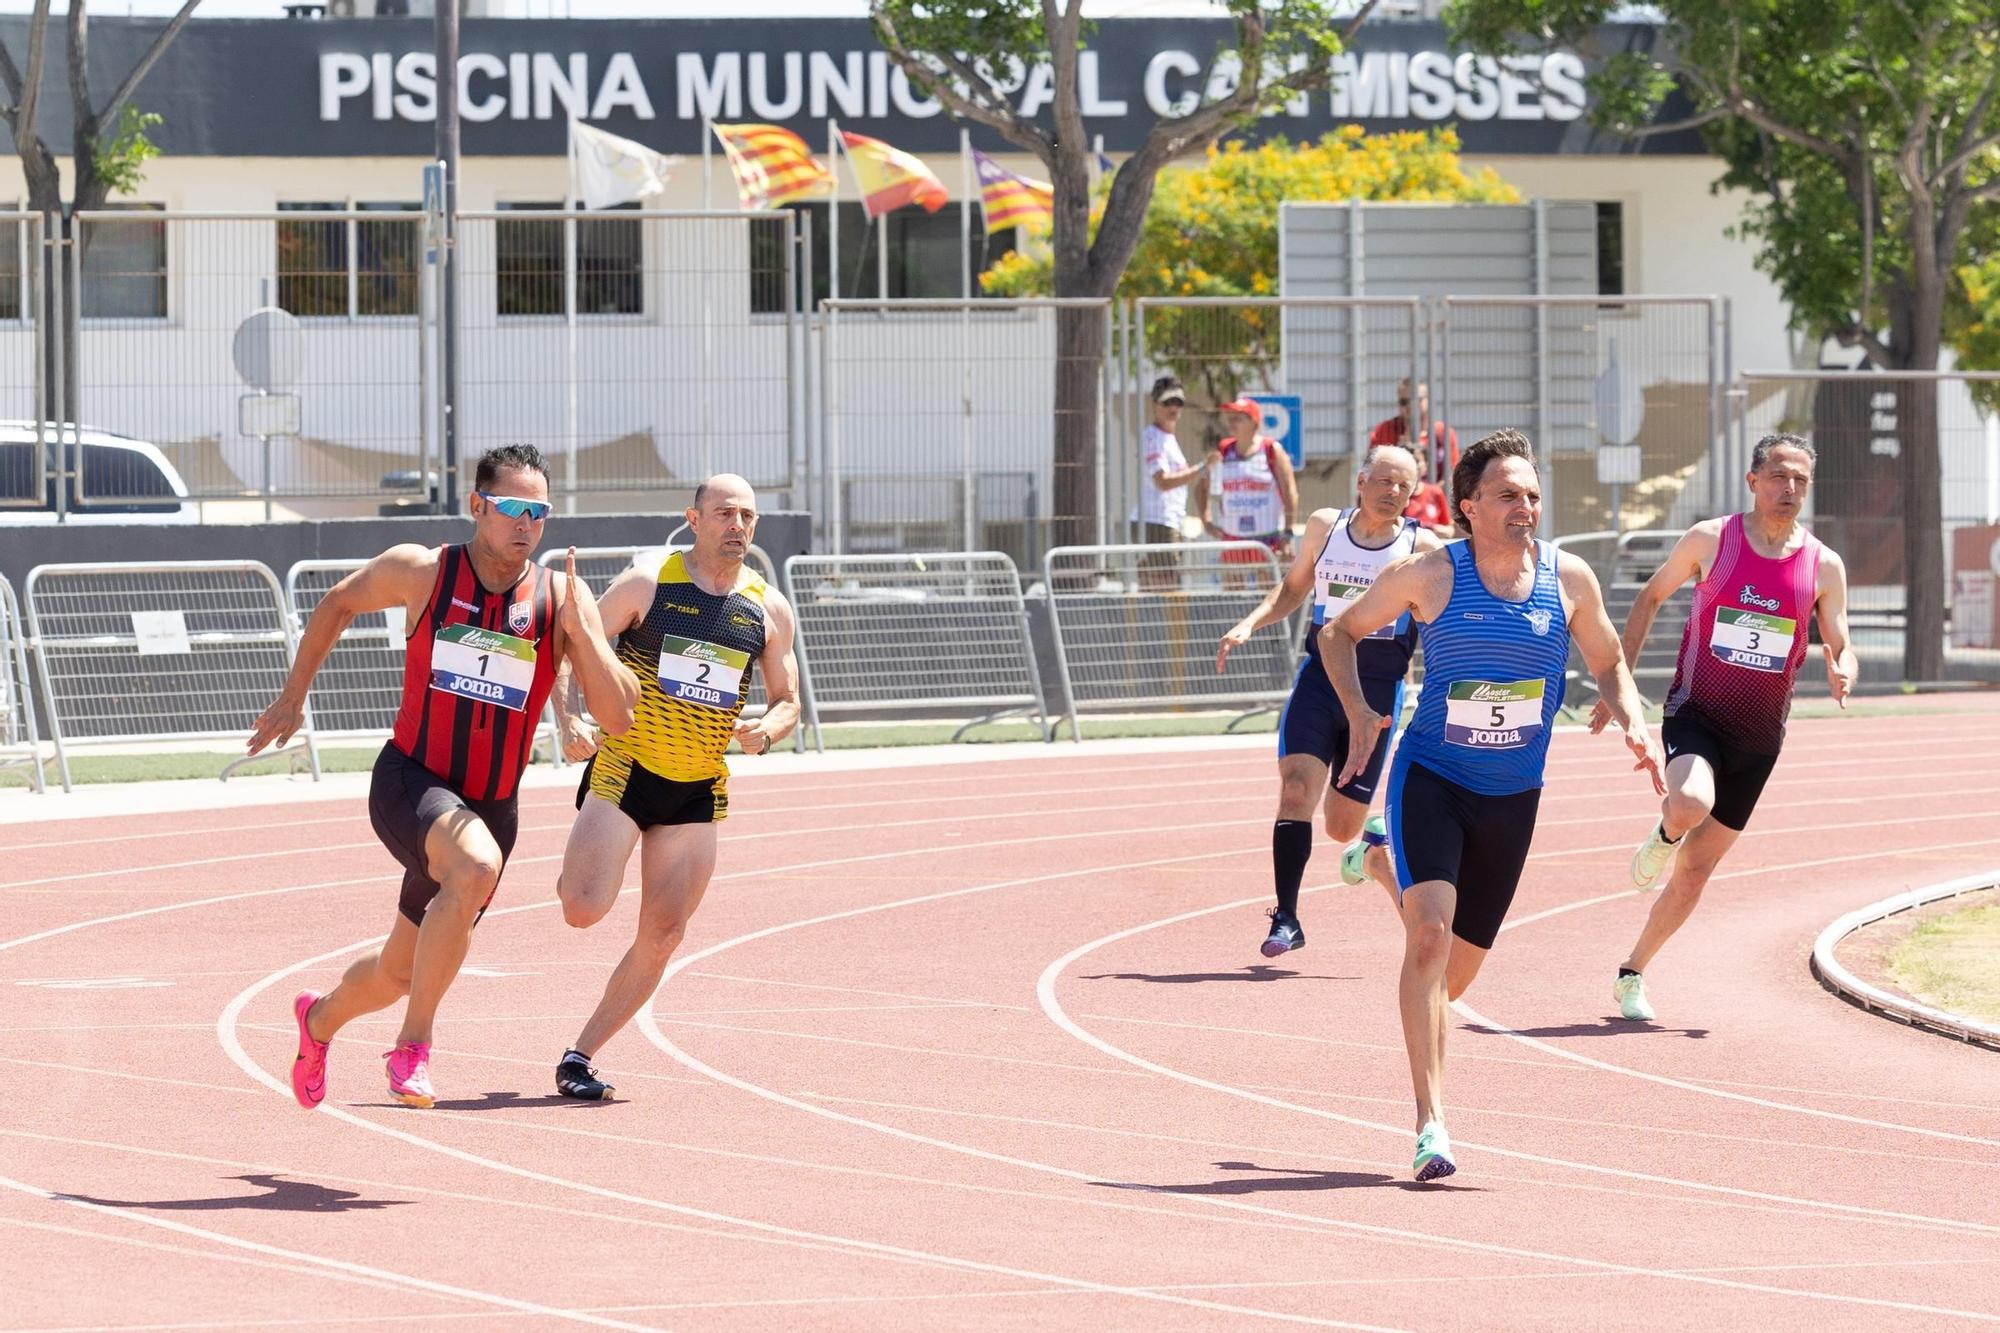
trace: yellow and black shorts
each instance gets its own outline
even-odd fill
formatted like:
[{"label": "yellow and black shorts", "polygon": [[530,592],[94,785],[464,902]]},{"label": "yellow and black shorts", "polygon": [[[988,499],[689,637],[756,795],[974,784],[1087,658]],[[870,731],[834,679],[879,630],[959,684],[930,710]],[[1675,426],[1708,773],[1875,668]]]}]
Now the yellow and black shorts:
[{"label": "yellow and black shorts", "polygon": [[616,750],[601,749],[585,766],[575,803],[580,810],[588,792],[612,804],[634,821],[642,831],[655,827],[721,822],[728,815],[727,774],[693,781],[677,781],[659,776]]}]

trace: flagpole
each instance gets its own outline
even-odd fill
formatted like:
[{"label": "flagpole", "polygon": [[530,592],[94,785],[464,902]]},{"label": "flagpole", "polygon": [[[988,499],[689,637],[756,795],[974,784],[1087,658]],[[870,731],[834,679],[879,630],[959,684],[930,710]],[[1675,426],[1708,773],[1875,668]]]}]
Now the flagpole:
[{"label": "flagpole", "polygon": [[970,240],[970,220],[974,187],[974,173],[972,164],[969,131],[962,127],[960,133],[960,148],[962,189],[963,193],[960,212],[962,295],[968,303],[973,297]]},{"label": "flagpole", "polygon": [[832,300],[840,300],[840,280],[841,264],[839,219],[840,195],[839,145],[836,122],[830,117],[827,122],[828,155],[833,187],[829,205],[830,288]]},{"label": "flagpole", "polygon": [[702,130],[702,211],[707,212],[712,211],[711,162],[713,139],[713,122],[704,116]]},{"label": "flagpole", "polygon": [[576,121],[571,118],[566,163],[568,176],[566,210],[564,222],[565,246],[566,393],[565,410],[565,481],[564,514],[575,514],[577,505],[578,455],[578,377],[577,286],[578,242],[576,212],[579,206]]},{"label": "flagpole", "polygon": [[1093,192],[1102,179],[1102,164],[1104,160],[1104,135],[1100,133],[1094,136],[1091,163],[1091,179]]},{"label": "flagpole", "polygon": [[878,299],[886,300],[886,273],[887,267],[886,214],[880,217],[871,217],[871,224],[877,227],[876,236],[878,275]]}]

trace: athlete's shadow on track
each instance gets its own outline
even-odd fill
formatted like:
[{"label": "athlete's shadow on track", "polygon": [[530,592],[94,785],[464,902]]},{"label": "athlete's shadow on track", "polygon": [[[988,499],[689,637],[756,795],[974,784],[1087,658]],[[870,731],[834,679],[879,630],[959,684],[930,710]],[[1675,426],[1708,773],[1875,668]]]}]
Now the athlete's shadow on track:
[{"label": "athlete's shadow on track", "polygon": [[[618,1104],[615,1099],[593,1102],[563,1097],[554,1093],[537,1096],[526,1096],[514,1091],[490,1091],[478,1097],[447,1100],[441,1099],[434,1103],[435,1109],[454,1111],[500,1111],[554,1107],[583,1108]],[[385,1102],[370,1104],[385,1109],[404,1109],[400,1102]]]},{"label": "athlete's shadow on track", "polygon": [[1138,972],[1081,975],[1078,979],[1088,980],[1105,979],[1139,981],[1161,984],[1195,984],[1211,982],[1273,982],[1292,979],[1348,981],[1361,979],[1357,977],[1322,976],[1302,974],[1292,970],[1261,963],[1230,971],[1153,974]]},{"label": "athlete's shadow on track", "polygon": [[274,1174],[252,1174],[230,1177],[262,1188],[265,1193],[193,1199],[153,1200],[122,1200],[67,1193],[57,1196],[65,1200],[106,1207],[155,1211],[217,1211],[238,1209],[319,1213],[374,1210],[404,1205],[409,1200],[365,1199],[355,1192],[303,1181],[289,1180]]},{"label": "athlete's shadow on track", "polygon": [[1219,1170],[1266,1173],[1258,1175],[1189,1184],[1169,1185],[1117,1182],[1091,1182],[1099,1187],[1155,1193],[1189,1195],[1232,1196],[1271,1192],[1305,1192],[1361,1188],[1391,1188],[1426,1191],[1477,1191],[1479,1187],[1431,1182],[1422,1183],[1377,1172],[1337,1172],[1261,1166],[1251,1162],[1225,1161],[1212,1164]]},{"label": "athlete's shadow on track", "polygon": [[1642,1035],[1648,1034],[1681,1036],[1690,1039],[1704,1039],[1711,1034],[1707,1028],[1668,1028],[1649,1021],[1626,1020],[1621,1017],[1606,1017],[1595,1023],[1580,1023],[1508,1030],[1472,1023],[1461,1024],[1463,1031],[1480,1035],[1540,1037],[1592,1037]]}]

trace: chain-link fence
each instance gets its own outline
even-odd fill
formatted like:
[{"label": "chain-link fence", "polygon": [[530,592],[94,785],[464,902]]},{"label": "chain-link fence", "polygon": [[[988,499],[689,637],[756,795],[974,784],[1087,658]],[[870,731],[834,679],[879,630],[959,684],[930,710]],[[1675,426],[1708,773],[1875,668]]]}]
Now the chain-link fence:
[{"label": "chain-link fence", "polygon": [[[252,562],[208,561],[152,565],[106,563],[42,565],[30,571],[25,588],[32,646],[64,788],[71,787],[67,748],[79,742],[116,742],[224,738],[240,741],[280,691],[290,667],[295,639],[279,581],[266,566]],[[310,727],[300,736],[316,779],[320,770]]]},{"label": "chain-link fence", "polygon": [[825,544],[833,551],[853,554],[925,548],[1002,551],[1024,566],[1038,564],[1043,552],[1061,541],[1102,537],[1107,521],[1105,476],[1111,303],[1096,300],[840,301],[822,303],[820,386],[821,513]]},{"label": "chain-link fence", "polygon": [[2000,468],[2000,373],[1747,370],[1740,377],[1732,470],[1745,472],[1759,437],[1780,430],[1806,435],[1815,445],[1817,461],[1807,520],[1816,534],[1841,554],[1848,571],[1850,619],[1865,679],[2000,681]]},{"label": "chain-link fence", "polygon": [[459,456],[467,466],[487,448],[523,438],[540,442],[554,465],[551,487],[557,493],[687,490],[718,470],[740,473],[760,489],[796,506],[805,463],[800,441],[801,283],[793,213],[567,212],[555,206],[519,204],[499,211],[461,213],[458,232],[461,333],[459,360]]},{"label": "chain-link fence", "polygon": [[77,319],[65,359],[82,424],[156,448],[86,448],[74,489],[82,505],[173,502],[178,481],[191,498],[378,497],[421,468],[425,448],[422,332],[418,311],[421,212],[300,209],[245,214],[169,214],[139,207],[77,215],[64,283]]},{"label": "chain-link fence", "polygon": [[1218,642],[1229,629],[1254,610],[1284,574],[1275,553],[1258,543],[1182,543],[1058,548],[1046,556],[1044,573],[1072,733],[1080,741],[1079,712],[1177,707],[1275,706],[1284,700],[1297,673],[1300,637],[1290,621],[1267,629],[1234,651],[1221,669],[1216,665]]},{"label": "chain-link fence", "polygon": [[1440,302],[1439,373],[1433,406],[1463,447],[1500,428],[1522,429],[1534,443],[1542,461],[1545,538],[1608,529],[1680,526],[1732,503],[1737,493],[1718,464],[1727,452],[1728,303],[1721,297],[1623,296],[1619,297],[1446,297]]},{"label": "chain-link fence", "polygon": [[1004,552],[790,557],[784,571],[797,622],[796,648],[817,738],[819,716],[832,712],[878,716],[915,715],[963,720],[959,735],[981,722],[1018,714],[1032,714],[1047,733],[1047,711],[1018,570]]}]

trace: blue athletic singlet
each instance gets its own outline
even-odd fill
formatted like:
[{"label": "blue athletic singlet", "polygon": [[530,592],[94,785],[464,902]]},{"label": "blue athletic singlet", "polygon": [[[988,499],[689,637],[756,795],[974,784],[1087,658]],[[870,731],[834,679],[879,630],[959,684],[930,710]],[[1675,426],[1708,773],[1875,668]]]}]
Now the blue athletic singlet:
[{"label": "blue athletic singlet", "polygon": [[1435,621],[1421,626],[1425,676],[1417,710],[1396,757],[1398,767],[1414,761],[1444,778],[1482,795],[1501,796],[1541,787],[1551,726],[1563,699],[1569,638],[1561,597],[1555,547],[1538,540],[1535,583],[1526,601],[1510,602],[1494,596],[1479,578],[1468,539],[1447,544],[1453,563],[1453,586],[1447,605]]},{"label": "blue athletic singlet", "polygon": [[[1315,591],[1312,614],[1315,627],[1337,621],[1349,605],[1366,591],[1387,566],[1413,553],[1420,526],[1415,520],[1403,519],[1389,543],[1379,548],[1362,547],[1352,539],[1351,526],[1358,510],[1341,509],[1314,568]],[[1355,644],[1359,676],[1400,680],[1407,674],[1416,643],[1416,625],[1407,612],[1391,624],[1381,628]],[[1321,673],[1318,634],[1308,635],[1306,672]]]}]

